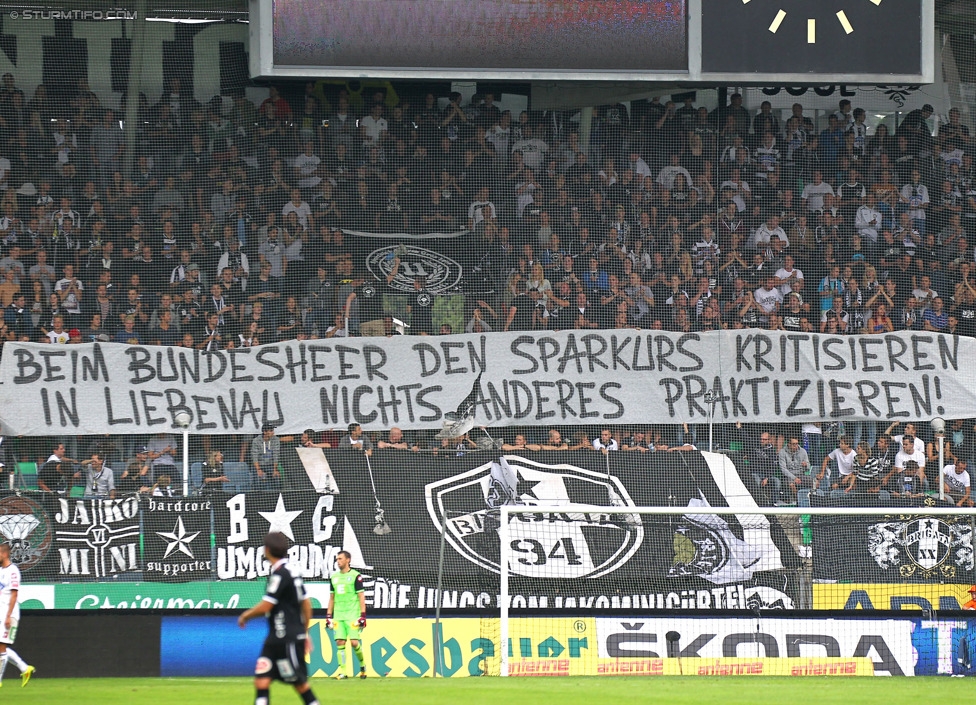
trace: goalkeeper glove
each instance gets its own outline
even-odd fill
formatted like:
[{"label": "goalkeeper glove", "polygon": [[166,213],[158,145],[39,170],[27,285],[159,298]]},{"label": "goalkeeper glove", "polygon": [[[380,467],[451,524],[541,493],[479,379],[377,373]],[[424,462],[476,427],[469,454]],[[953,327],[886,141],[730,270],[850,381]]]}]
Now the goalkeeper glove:
[{"label": "goalkeeper glove", "polygon": [[330,631],[334,630],[334,622],[331,616],[327,616],[326,621],[326,629]]},{"label": "goalkeeper glove", "polygon": [[367,623],[366,616],[365,612],[363,612],[360,617],[357,621],[357,626],[360,628],[365,628]]}]

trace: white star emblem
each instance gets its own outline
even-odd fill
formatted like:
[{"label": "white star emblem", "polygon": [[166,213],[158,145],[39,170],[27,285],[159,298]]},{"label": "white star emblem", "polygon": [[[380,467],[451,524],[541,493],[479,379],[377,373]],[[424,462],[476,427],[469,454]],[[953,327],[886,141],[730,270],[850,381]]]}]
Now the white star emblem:
[{"label": "white star emblem", "polygon": [[168,557],[174,550],[178,550],[191,558],[195,558],[188,545],[201,533],[199,531],[188,535],[183,524],[182,516],[179,516],[173,531],[168,533],[162,532],[156,532],[158,536],[168,541],[167,547],[163,557]]},{"label": "white star emblem", "polygon": [[278,532],[282,533],[292,540],[295,540],[291,527],[291,523],[302,513],[302,510],[287,511],[283,501],[283,496],[279,494],[276,506],[273,512],[259,512],[264,519],[269,522],[269,526],[268,533]]}]

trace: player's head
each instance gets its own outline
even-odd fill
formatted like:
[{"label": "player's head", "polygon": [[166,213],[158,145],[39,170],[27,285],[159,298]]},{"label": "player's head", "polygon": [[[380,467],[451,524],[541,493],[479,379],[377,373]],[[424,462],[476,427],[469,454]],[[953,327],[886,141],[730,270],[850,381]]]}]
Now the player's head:
[{"label": "player's head", "polygon": [[0,566],[6,567],[10,563],[11,549],[9,542],[2,542],[0,545]]},{"label": "player's head", "polygon": [[283,533],[277,532],[271,532],[265,536],[264,544],[266,555],[269,560],[273,559],[279,559],[283,558],[287,555],[288,547],[288,539]]},{"label": "player's head", "polygon": [[336,559],[336,563],[340,570],[344,570],[350,565],[351,559],[351,555],[348,551],[342,550],[337,554]]}]

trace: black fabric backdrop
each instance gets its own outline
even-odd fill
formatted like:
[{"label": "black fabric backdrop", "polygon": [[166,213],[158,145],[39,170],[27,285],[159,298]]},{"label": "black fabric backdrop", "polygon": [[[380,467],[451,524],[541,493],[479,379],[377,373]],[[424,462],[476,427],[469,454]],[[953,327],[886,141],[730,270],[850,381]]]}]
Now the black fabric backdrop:
[{"label": "black fabric backdrop", "polygon": [[[263,579],[262,539],[269,530],[283,530],[295,543],[290,558],[300,564],[310,584],[327,579],[339,549],[350,550],[366,579],[373,609],[429,609],[436,584],[442,520],[448,523],[443,582],[449,607],[470,607],[475,597],[495,607],[498,588],[498,504],[561,501],[596,505],[649,506],[728,505],[701,453],[612,453],[608,456],[585,452],[544,452],[505,456],[509,482],[499,473],[500,457],[494,452],[448,453],[434,456],[403,451],[376,451],[369,460],[358,451],[325,451],[340,491],[336,496],[315,494],[293,450],[282,449],[287,492],[180,498],[142,498],[133,518],[133,500],[111,503],[33,495],[30,508],[18,497],[0,499],[0,513],[34,513],[38,524],[17,547],[27,557],[25,579],[34,583],[123,578],[162,581]],[[694,607],[701,608],[792,607],[797,595],[793,576],[799,560],[776,521],[771,521],[761,543],[730,514],[718,519],[688,515],[672,517],[591,516],[584,526],[558,514],[521,517],[512,523],[515,558],[510,591],[534,606],[557,608],[569,600],[602,607]],[[117,561],[104,561],[99,575],[77,551],[96,553],[114,533],[125,536],[115,541]],[[376,533],[378,509],[390,533]],[[79,542],[78,535],[99,536],[101,541]],[[141,527],[143,541],[131,537],[133,526]],[[112,530],[103,533],[99,520]]]},{"label": "black fabric backdrop", "polygon": [[910,507],[905,507],[902,513],[894,513],[890,516],[832,517],[812,517],[814,579],[867,583],[976,583],[973,561],[973,527],[971,517],[912,518]]}]

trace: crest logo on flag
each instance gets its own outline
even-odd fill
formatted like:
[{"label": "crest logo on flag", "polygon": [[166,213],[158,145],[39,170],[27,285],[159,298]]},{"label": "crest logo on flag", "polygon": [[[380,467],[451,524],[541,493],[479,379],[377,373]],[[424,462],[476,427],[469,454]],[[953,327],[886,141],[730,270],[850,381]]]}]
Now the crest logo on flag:
[{"label": "crest logo on flag", "polygon": [[541,507],[538,512],[512,515],[510,525],[512,560],[510,569],[514,574],[537,578],[596,578],[613,572],[633,556],[644,540],[644,528],[639,515],[561,512],[559,505],[579,504],[635,506],[624,486],[616,477],[566,464],[550,466],[517,456],[502,456],[469,471],[428,484],[425,489],[426,502],[430,518],[439,529],[446,523],[446,541],[469,561],[498,573],[500,506],[516,504]]}]

